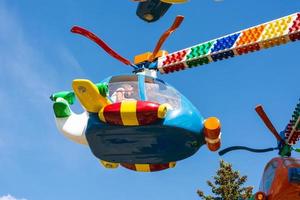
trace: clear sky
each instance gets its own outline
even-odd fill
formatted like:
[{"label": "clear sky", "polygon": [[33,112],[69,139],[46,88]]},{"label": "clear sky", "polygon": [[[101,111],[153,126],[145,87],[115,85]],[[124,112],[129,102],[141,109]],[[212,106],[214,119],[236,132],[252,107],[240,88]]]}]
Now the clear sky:
[{"label": "clear sky", "polygon": [[[212,153],[204,146],[193,156],[178,163],[177,168],[155,173],[136,173],[125,169],[109,170],[102,168],[88,147],[75,144],[61,135],[55,127],[52,104],[48,97],[56,91],[70,90],[73,78],[86,78],[97,82],[111,75],[130,73],[131,69],[111,58],[89,40],[70,33],[70,28],[74,25],[79,25],[87,28],[100,36],[123,56],[132,59],[135,55],[152,49],[163,31],[168,28],[177,14],[185,15],[185,20],[180,29],[165,42],[164,49],[171,52],[261,23],[300,11],[300,0],[246,0],[240,1],[226,0],[219,2],[211,0],[192,0],[187,4],[172,7],[163,19],[153,24],[147,24],[135,16],[136,4],[128,0],[89,0],[53,0],[49,1],[29,0],[0,0],[0,111],[0,200],[14,199],[41,200],[65,199],[80,200],[84,199],[131,200],[152,200],[157,199],[174,200],[194,200],[199,199],[195,191],[199,188],[209,193],[206,181],[213,176],[220,158],[216,153]],[[300,96],[299,78],[300,70],[299,61],[300,41],[282,46],[189,70],[159,77],[175,87],[194,103],[205,117],[216,116],[221,119],[223,136],[222,141],[223,147],[234,145],[246,145],[258,148],[274,147],[277,143],[254,111],[255,105],[261,103],[277,128],[281,130],[285,127]],[[239,151],[222,157],[227,161],[233,163],[235,169],[248,176],[248,185],[253,185],[257,190],[265,164],[278,153],[255,154]]]}]

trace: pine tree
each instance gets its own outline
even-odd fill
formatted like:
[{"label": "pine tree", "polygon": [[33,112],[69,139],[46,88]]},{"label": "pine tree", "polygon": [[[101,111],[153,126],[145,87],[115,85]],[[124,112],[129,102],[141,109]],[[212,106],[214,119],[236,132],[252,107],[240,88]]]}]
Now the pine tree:
[{"label": "pine tree", "polygon": [[244,184],[247,180],[247,176],[240,176],[240,175],[239,171],[237,171],[233,170],[232,165],[222,160],[220,162],[220,166],[218,170],[216,175],[213,177],[214,181],[215,182],[212,182],[208,180],[207,183],[210,188],[211,186],[211,190],[214,195],[214,196],[209,195],[207,196],[200,190],[196,191],[201,199],[206,200],[242,200],[250,198],[252,194],[253,187],[249,186],[250,187],[243,187]]}]

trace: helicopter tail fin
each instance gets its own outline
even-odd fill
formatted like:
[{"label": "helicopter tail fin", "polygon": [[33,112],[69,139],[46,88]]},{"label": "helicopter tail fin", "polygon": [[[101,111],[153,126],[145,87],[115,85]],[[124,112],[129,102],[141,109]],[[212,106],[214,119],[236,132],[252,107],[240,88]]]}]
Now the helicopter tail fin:
[{"label": "helicopter tail fin", "polygon": [[75,79],[77,80],[73,80],[72,86],[74,90],[74,92],[82,105],[88,112],[98,113],[101,109],[102,108],[109,104],[110,104],[110,102],[108,98],[100,94],[99,90],[98,90],[97,86],[90,81],[85,79]]}]

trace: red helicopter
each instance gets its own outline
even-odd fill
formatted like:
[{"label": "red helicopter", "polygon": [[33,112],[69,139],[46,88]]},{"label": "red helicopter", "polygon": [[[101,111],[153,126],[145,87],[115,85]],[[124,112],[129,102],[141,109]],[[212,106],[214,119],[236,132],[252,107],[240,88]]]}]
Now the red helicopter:
[{"label": "red helicopter", "polygon": [[259,189],[259,191],[248,200],[300,200],[300,158],[282,157],[277,157],[269,161],[266,166],[263,173]]},{"label": "red helicopter", "polygon": [[300,139],[300,103],[298,103],[293,113],[292,118],[289,122],[284,130],[280,133],[278,133],[261,105],[258,105],[255,109],[258,114],[268,128],[271,132],[276,138],[278,143],[277,147],[273,148],[261,149],[255,149],[242,146],[236,146],[230,147],[220,151],[218,155],[223,155],[231,151],[236,150],[245,150],[257,153],[261,153],[276,150],[278,150],[280,157],[273,158],[272,160],[268,162],[264,170],[260,185],[259,190],[250,200],[300,200],[300,159],[290,157],[292,151],[300,152],[300,150],[293,147]]}]

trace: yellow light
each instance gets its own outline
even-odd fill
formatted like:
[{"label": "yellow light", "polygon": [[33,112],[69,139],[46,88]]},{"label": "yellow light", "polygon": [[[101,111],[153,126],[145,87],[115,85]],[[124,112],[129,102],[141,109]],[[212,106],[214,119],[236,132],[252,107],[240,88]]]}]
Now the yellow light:
[{"label": "yellow light", "polygon": [[158,118],[162,119],[165,118],[166,115],[168,110],[169,105],[167,104],[161,104],[158,109],[158,113],[157,114]]},{"label": "yellow light", "polygon": [[144,17],[146,20],[150,21],[154,19],[154,16],[151,14],[145,14]]}]

